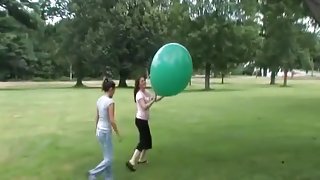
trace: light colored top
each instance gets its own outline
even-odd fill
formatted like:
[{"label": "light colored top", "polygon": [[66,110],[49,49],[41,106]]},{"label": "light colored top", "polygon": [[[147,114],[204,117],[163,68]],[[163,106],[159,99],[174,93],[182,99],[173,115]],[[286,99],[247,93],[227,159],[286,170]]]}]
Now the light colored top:
[{"label": "light colored top", "polygon": [[109,117],[108,108],[112,103],[114,103],[113,99],[108,97],[109,96],[103,95],[97,100],[98,118],[97,129],[99,130],[106,131],[110,131],[111,129],[111,125],[109,121]]},{"label": "light colored top", "polygon": [[142,108],[140,104],[139,105],[139,100],[143,99],[145,103],[148,103],[151,99],[151,95],[146,89],[143,93],[141,90],[139,90],[136,95],[136,107],[137,111],[136,114],[136,118],[144,120],[149,120],[149,109],[146,110]]}]

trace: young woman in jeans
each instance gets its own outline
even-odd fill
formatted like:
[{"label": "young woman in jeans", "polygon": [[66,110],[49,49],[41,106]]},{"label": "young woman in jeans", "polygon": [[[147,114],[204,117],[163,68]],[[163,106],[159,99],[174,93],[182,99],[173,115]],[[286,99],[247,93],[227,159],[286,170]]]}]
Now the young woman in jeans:
[{"label": "young woman in jeans", "polygon": [[134,100],[136,104],[136,109],[137,109],[135,121],[136,126],[139,132],[139,142],[133,154],[131,159],[126,163],[127,168],[132,171],[136,171],[135,167],[136,163],[147,163],[146,156],[146,151],[152,149],[152,139],[148,121],[149,119],[149,110],[153,103],[161,100],[164,97],[159,97],[158,99],[156,95],[153,97],[146,89],[146,81],[144,77],[141,77],[135,81],[134,94]]},{"label": "young woman in jeans", "polygon": [[97,176],[102,173],[105,173],[105,180],[113,180],[112,171],[112,166],[111,168],[113,158],[112,137],[112,128],[120,139],[119,131],[116,124],[114,114],[115,104],[112,98],[115,92],[115,84],[113,81],[109,81],[105,79],[102,84],[102,89],[104,93],[97,101],[96,127],[96,135],[99,142],[101,146],[103,153],[103,160],[93,169],[88,172],[88,176],[89,180],[95,180]]}]

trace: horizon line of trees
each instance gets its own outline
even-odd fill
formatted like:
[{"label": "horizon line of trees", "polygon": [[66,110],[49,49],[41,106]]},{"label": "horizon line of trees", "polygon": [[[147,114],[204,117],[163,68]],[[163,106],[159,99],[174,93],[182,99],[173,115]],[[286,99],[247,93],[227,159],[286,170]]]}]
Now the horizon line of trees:
[{"label": "horizon line of trees", "polygon": [[[28,1],[4,0],[0,2],[0,81],[13,80],[42,79],[67,79],[74,75],[77,80],[76,86],[81,87],[83,79],[104,77],[119,78],[119,87],[127,87],[126,80],[141,74],[147,73],[154,54],[163,45],[170,42],[178,42],[187,47],[192,56],[195,71],[205,71],[205,88],[210,90],[210,76],[212,72],[220,77],[223,83],[226,76],[231,72],[240,74],[244,71],[243,64],[248,63],[253,67],[271,70],[270,84],[275,84],[276,76],[279,69],[283,69],[285,76],[283,84],[287,85],[287,73],[295,68],[308,70],[312,71],[320,67],[320,49],[319,24],[315,21],[319,18],[320,5],[312,4],[314,0],[297,1],[287,0],[280,1],[276,0],[160,0],[57,0],[53,3],[49,0]],[[57,19],[56,23],[47,23]]]}]

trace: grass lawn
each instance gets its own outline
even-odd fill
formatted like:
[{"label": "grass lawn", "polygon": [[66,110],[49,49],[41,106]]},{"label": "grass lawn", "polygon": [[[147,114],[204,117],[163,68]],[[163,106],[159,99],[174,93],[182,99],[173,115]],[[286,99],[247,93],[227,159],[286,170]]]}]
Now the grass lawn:
[{"label": "grass lawn", "polygon": [[[116,180],[320,180],[320,160],[319,156],[320,148],[320,82],[315,80],[303,81],[289,81],[292,87],[285,88],[266,85],[267,81],[253,79],[242,81],[235,79],[224,85],[214,85],[216,90],[208,92],[190,90],[175,97],[167,98],[152,107],[151,128],[153,136],[154,149],[149,153],[150,165],[141,165],[135,173],[129,172],[125,167],[125,162],[130,157],[138,139],[137,132],[134,122],[135,109],[131,89],[118,89],[115,96],[117,120],[124,139],[121,143],[114,141],[115,158],[113,167]],[[95,102],[101,94],[100,89],[86,89],[58,88],[54,89],[0,90],[0,180],[77,180],[86,179],[85,173],[99,162],[102,157],[99,145],[95,137],[94,124]],[[190,89],[200,89],[197,84]]]}]

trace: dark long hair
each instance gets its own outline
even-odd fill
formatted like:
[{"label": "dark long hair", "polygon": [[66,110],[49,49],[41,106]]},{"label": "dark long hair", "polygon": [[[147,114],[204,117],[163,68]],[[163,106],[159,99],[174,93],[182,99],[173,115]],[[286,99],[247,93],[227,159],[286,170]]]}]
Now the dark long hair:
[{"label": "dark long hair", "polygon": [[115,89],[113,88],[115,88],[115,84],[112,80],[108,80],[106,77],[103,81],[102,85],[102,89],[104,92],[108,92],[110,89],[111,88]]},{"label": "dark long hair", "polygon": [[140,86],[140,79],[144,76],[141,76],[135,80],[134,91],[134,102],[136,102],[136,95],[140,89],[139,84]]}]

